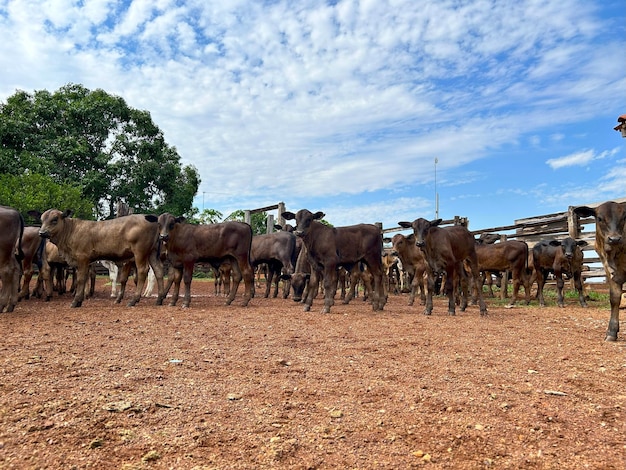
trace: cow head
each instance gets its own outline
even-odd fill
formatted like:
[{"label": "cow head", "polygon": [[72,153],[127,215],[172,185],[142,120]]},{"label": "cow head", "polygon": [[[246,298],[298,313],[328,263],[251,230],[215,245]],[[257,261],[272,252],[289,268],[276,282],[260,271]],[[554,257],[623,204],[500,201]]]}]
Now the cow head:
[{"label": "cow head", "polygon": [[163,213],[158,217],[159,229],[159,239],[165,242],[169,240],[170,232],[175,229],[176,224],[183,222],[185,220],[184,217],[175,217],[168,213]]},{"label": "cow head", "polygon": [[283,212],[282,215],[285,219],[290,220],[296,220],[296,226],[294,232],[295,236],[303,237],[307,234],[310,228],[311,224],[314,220],[321,220],[325,215],[324,213],[319,211],[315,213],[313,213],[306,209],[303,209],[294,214],[291,212]]},{"label": "cow head", "polygon": [[606,249],[613,245],[617,245],[621,244],[626,234],[625,228],[626,224],[626,211],[623,205],[610,201],[602,204],[595,209],[584,206],[575,208],[573,212],[582,217],[595,217],[596,221],[596,239],[601,238]]},{"label": "cow head", "polygon": [[570,237],[568,237],[560,241],[556,240],[552,240],[548,243],[553,246],[561,246],[564,256],[568,259],[572,259],[578,247],[585,246],[589,243],[583,240],[577,241]]},{"label": "cow head", "polygon": [[418,218],[411,223],[409,222],[399,222],[399,225],[404,228],[412,228],[414,232],[415,238],[415,242],[416,246],[421,247],[425,246],[426,242],[426,238],[431,228],[439,225],[442,221],[442,219],[437,219],[430,221],[422,218]]},{"label": "cow head", "polygon": [[482,233],[476,241],[476,243],[480,245],[493,244],[497,242],[500,238],[500,235],[496,233]]},{"label": "cow head", "polygon": [[49,209],[41,215],[42,224],[39,230],[39,235],[43,238],[53,239],[54,240],[63,229],[64,224],[64,220],[72,215],[72,210],[67,210],[63,212],[56,209]]}]

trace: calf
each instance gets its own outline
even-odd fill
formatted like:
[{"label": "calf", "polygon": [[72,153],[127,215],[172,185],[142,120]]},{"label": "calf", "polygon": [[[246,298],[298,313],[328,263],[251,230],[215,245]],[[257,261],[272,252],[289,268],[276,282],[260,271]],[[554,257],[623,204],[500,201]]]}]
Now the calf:
[{"label": "calf", "polygon": [[396,234],[391,239],[387,239],[392,245],[394,251],[400,259],[404,270],[408,275],[411,286],[408,305],[413,306],[418,289],[420,292],[420,298],[423,306],[426,302],[426,297],[424,283],[424,276],[428,268],[426,260],[422,251],[416,244],[414,233],[407,236],[400,234]]},{"label": "calf", "polygon": [[[279,279],[288,280],[293,273],[297,258],[296,247],[296,237],[293,233],[281,230],[273,233],[254,236],[252,240],[250,255],[250,261],[253,269],[263,263],[267,263],[268,267],[266,279],[265,298],[269,297],[272,279],[276,278],[276,287],[274,291],[273,297],[277,297]],[[286,289],[284,298],[288,295],[290,290]]]},{"label": "calf", "polygon": [[[425,314],[430,315],[433,309],[432,294],[434,290],[435,274],[445,274],[444,291],[448,298],[448,314],[455,315],[455,290],[465,274],[463,264],[467,263],[474,289],[473,290],[477,294],[481,315],[487,314],[487,309],[482,296],[482,290],[479,285],[479,274],[477,257],[475,249],[475,240],[467,228],[462,226],[438,227],[442,220],[438,219],[431,221],[422,218],[418,218],[412,222],[399,222],[399,225],[405,228],[413,228],[416,244],[422,251],[429,267],[428,274],[428,289],[426,303]],[[467,305],[467,292],[462,292],[465,294],[461,299],[460,307],[463,312]]]},{"label": "calf", "polygon": [[[302,239],[308,253],[308,257],[313,271],[323,275],[325,300],[323,312],[330,313],[330,308],[334,304],[337,282],[337,269],[342,266],[349,270],[360,261],[364,262],[368,267],[374,279],[374,285],[372,295],[372,305],[374,311],[382,310],[386,300],[383,287],[382,247],[382,237],[380,229],[372,224],[362,224],[350,226],[332,228],[317,221],[325,217],[323,212],[313,213],[303,208],[295,214],[286,211],[282,215],[286,220],[296,220],[296,229],[294,233]],[[310,288],[305,303],[305,311],[310,311],[315,292]]]},{"label": "calf", "polygon": [[605,340],[616,342],[619,330],[619,307],[623,286],[626,281],[626,210],[624,205],[610,201],[602,204],[595,209],[584,206],[575,208],[573,212],[582,217],[595,217],[596,221],[595,248],[603,264],[609,289],[611,313]]},{"label": "calf", "polygon": [[555,276],[557,284],[558,299],[557,302],[560,307],[564,307],[563,290],[564,283],[563,278],[563,273],[574,279],[575,286],[579,294],[579,302],[582,307],[587,307],[584,295],[581,277],[583,257],[581,246],[586,246],[588,242],[582,241],[577,241],[570,237],[560,241],[558,240],[543,241],[536,244],[533,248],[533,261],[538,285],[537,290],[540,306],[545,306],[543,290],[548,272],[553,272]]},{"label": "calf", "polygon": [[0,279],[2,286],[0,292],[0,313],[4,311],[9,312],[13,311],[18,301],[19,286],[20,280],[20,263],[24,257],[24,253],[22,247],[22,240],[24,229],[24,220],[20,213],[16,210],[10,207],[0,206],[0,244]]},{"label": "calf", "polygon": [[[233,283],[226,304],[230,305],[235,297],[240,283],[243,277],[245,288],[243,306],[247,306],[252,295],[254,276],[250,261],[250,253],[252,241],[252,229],[248,224],[233,221],[215,224],[205,224],[199,225],[184,223],[184,218],[174,216],[168,213],[163,213],[158,218],[158,226],[160,230],[160,239],[166,244],[168,260],[175,269],[182,270],[182,276],[185,287],[183,307],[189,307],[191,298],[190,288],[195,262],[208,262],[217,267],[223,259],[230,259],[232,263],[232,273]],[[178,298],[178,283],[170,302],[171,306],[176,305]]]},{"label": "calf", "polygon": [[[163,285],[163,266],[158,255],[158,224],[150,220],[151,216],[133,214],[109,220],[95,221],[70,218],[71,211],[62,212],[56,209],[48,209],[41,217],[42,224],[39,231],[40,236],[48,239],[58,247],[59,251],[69,265],[77,268],[77,284],[73,301],[70,307],[80,307],[85,297],[85,287],[89,273],[90,264],[96,260],[105,259],[122,262],[134,258],[137,269],[137,289],[127,306],[133,306],[140,300],[150,265],[156,274],[159,293],[157,305],[161,304],[164,296]],[[123,297],[127,279],[121,279],[122,284],[116,302],[120,302]]]},{"label": "calf", "polygon": [[[512,306],[517,302],[520,285],[524,285],[526,305],[530,303],[530,285],[526,282],[528,278],[526,275],[528,256],[528,245],[522,241],[511,240],[492,244],[484,244],[477,241],[475,246],[478,263],[479,271],[488,273],[490,276],[492,272],[510,272],[513,280],[513,296],[508,306]],[[506,281],[501,284],[502,293],[506,292],[507,286]]]}]

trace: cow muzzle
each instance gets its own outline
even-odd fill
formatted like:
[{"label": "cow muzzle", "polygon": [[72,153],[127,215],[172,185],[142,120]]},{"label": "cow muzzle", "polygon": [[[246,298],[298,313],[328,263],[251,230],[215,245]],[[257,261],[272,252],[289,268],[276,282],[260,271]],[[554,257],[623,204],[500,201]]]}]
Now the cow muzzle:
[{"label": "cow muzzle", "polygon": [[415,243],[417,247],[421,247],[420,248],[425,246],[425,242],[423,241],[416,241],[416,243]]},{"label": "cow muzzle", "polygon": [[169,235],[164,235],[160,234],[159,237],[160,240],[164,242],[167,242],[169,238]]},{"label": "cow muzzle", "polygon": [[46,239],[50,238],[48,231],[41,231],[41,229],[38,233],[41,238],[46,238]]}]

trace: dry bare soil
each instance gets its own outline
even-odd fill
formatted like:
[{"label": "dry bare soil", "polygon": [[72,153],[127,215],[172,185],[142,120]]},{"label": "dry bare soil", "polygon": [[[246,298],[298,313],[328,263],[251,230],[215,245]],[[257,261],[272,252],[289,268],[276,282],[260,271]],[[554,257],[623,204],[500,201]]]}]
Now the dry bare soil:
[{"label": "dry bare soil", "polygon": [[585,310],[569,299],[567,308],[527,306],[505,309],[488,299],[489,315],[480,318],[477,306],[449,317],[442,298],[437,299],[433,316],[423,316],[421,306],[407,307],[407,295],[391,296],[384,312],[375,312],[359,298],[347,306],[337,302],[329,315],[320,314],[322,302],[318,299],[308,314],[293,300],[255,298],[243,309],[239,297],[231,307],[214,295],[212,282],[193,280],[191,309],[154,305],[154,298],[144,299],[134,308],[113,304],[103,280],[99,280],[96,296],[78,309],[69,309],[70,296],[56,297],[49,304],[36,299],[21,302],[13,313],[0,314],[0,468],[249,469],[344,469],[450,468],[625,469],[626,461],[626,327],[617,343],[604,343],[609,306],[593,303]]}]

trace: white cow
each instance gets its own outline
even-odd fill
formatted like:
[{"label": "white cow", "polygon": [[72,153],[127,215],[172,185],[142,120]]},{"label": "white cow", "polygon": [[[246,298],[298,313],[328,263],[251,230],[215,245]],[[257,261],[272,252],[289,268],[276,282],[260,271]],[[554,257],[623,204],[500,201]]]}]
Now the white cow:
[{"label": "white cow", "polygon": [[[107,260],[100,260],[100,262],[103,266],[109,270],[109,276],[111,283],[112,287],[111,292],[111,297],[117,297],[118,288],[119,284],[118,280],[119,268],[117,264],[111,261]],[[143,297],[147,297],[152,296],[156,282],[156,277],[151,267],[150,268],[148,274],[146,286],[142,295]]]}]

